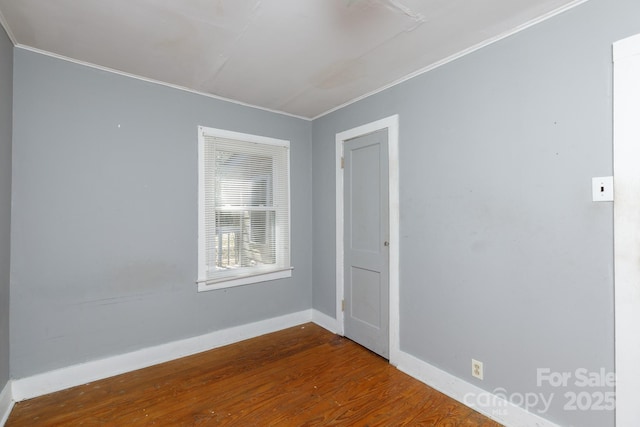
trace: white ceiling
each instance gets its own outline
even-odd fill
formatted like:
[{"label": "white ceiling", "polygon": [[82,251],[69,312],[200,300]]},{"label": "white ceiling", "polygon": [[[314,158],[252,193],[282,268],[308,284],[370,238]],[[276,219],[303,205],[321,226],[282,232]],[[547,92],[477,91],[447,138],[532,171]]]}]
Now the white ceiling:
[{"label": "white ceiling", "polygon": [[467,51],[487,43],[585,0],[55,0],[0,0],[0,19],[16,45],[41,50],[88,63],[269,109],[309,118],[315,117]]}]

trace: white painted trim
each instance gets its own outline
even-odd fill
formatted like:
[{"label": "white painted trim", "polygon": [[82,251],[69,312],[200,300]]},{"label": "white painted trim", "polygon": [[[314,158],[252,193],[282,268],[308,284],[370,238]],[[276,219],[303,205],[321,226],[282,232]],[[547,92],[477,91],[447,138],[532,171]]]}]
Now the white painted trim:
[{"label": "white painted trim", "polygon": [[380,130],[388,129],[389,193],[389,287],[389,360],[391,364],[396,365],[396,357],[399,351],[399,209],[399,148],[399,115],[394,115],[336,134],[336,307],[337,333],[344,336],[344,314],[342,310],[342,301],[344,297],[344,200],[344,181],[342,164],[344,141]]},{"label": "white painted trim", "polygon": [[289,148],[290,146],[290,141],[259,135],[244,133],[222,129],[202,126],[198,126],[198,131],[199,137],[209,136],[218,138],[250,142],[258,144],[263,144]]},{"label": "white painted trim", "polygon": [[128,353],[59,369],[25,378],[14,380],[12,386],[13,400],[20,401],[94,381],[102,379],[176,359],[273,332],[305,323],[310,322],[312,318],[312,313],[310,309],[295,313],[221,330],[195,337],[151,347]]},{"label": "white painted trim", "polygon": [[8,22],[1,11],[0,12],[0,24],[4,29],[8,37],[14,46],[18,45],[17,44],[16,39],[8,24]]},{"label": "white painted trim", "polygon": [[198,282],[198,292],[203,292],[222,289],[239,286],[281,279],[287,278],[291,278],[293,268],[287,268],[287,269],[248,276],[246,277],[221,279],[217,282],[211,283],[207,283],[206,281]]},{"label": "white painted trim", "polygon": [[96,64],[75,59],[62,55],[25,45],[14,43],[15,47],[21,49],[51,57],[79,65],[112,73],[142,81],[167,87],[226,102],[246,107],[300,119],[311,122],[310,118],[289,113],[282,111],[259,106],[224,97],[174,84],[169,83],[114,69]]},{"label": "white painted trim", "polygon": [[613,44],[613,58],[614,62],[625,59],[632,56],[640,55],[640,34],[635,35],[619,41]]},{"label": "white painted trim", "polygon": [[336,136],[336,147],[335,151],[336,157],[335,165],[336,171],[336,240],[336,309],[336,314],[337,328],[336,333],[344,336],[344,313],[342,308],[344,296],[344,175],[342,165],[344,153],[344,140],[338,133]]},{"label": "white painted trim", "polygon": [[615,346],[616,394],[616,425],[623,427],[640,425],[640,405],[638,405],[638,395],[640,391],[640,342],[638,338],[640,334],[640,266],[637,261],[640,257],[640,248],[637,243],[640,238],[640,224],[637,219],[640,212],[640,174],[637,167],[640,162],[640,124],[637,119],[640,103],[640,34],[614,44],[614,91],[613,95],[614,117],[614,226]]},{"label": "white painted trim", "polygon": [[561,14],[590,0],[575,0],[523,24],[454,54],[400,78],[391,83],[348,101],[325,112],[319,114],[311,119],[313,121],[348,106],[393,87],[413,78],[433,70],[502,40],[547,20]]},{"label": "white painted trim", "polygon": [[398,369],[465,405],[506,426],[529,427],[560,427],[551,422],[512,403],[500,396],[482,389],[442,370],[407,353],[399,351],[397,355]]},{"label": "white painted trim", "polygon": [[0,426],[4,426],[9,416],[14,405],[14,402],[12,394],[12,382],[10,379],[0,393]]},{"label": "white painted trim", "polygon": [[325,329],[333,333],[337,333],[338,325],[336,319],[333,318],[313,308],[312,313],[312,321],[316,324]]},{"label": "white painted trim", "polygon": [[197,148],[198,156],[197,160],[198,174],[198,185],[197,189],[198,195],[198,218],[197,261],[197,276],[196,281],[199,293],[201,291],[199,282],[207,277],[207,264],[205,256],[207,248],[207,242],[205,230],[206,228],[206,207],[205,200],[206,196],[205,173],[206,169],[205,156],[205,140],[204,136],[206,127],[198,126],[197,131]]}]

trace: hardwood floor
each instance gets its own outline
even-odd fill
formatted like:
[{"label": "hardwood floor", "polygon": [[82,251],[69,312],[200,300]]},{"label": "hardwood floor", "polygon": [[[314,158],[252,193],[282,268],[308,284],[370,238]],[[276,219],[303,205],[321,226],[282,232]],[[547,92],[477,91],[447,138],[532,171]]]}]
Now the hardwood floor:
[{"label": "hardwood floor", "polygon": [[16,404],[5,426],[100,425],[120,426],[143,425],[173,425],[302,426],[325,425],[389,426],[408,425],[462,427],[478,426],[491,427],[499,425],[394,368],[385,360],[347,339],[332,334],[314,324],[307,324],[188,357],[58,392]]}]

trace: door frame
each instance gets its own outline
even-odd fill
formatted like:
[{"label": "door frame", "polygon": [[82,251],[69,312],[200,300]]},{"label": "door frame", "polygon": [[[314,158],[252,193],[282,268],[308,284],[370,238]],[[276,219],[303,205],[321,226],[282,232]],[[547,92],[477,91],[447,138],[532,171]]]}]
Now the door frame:
[{"label": "door frame", "polygon": [[[640,343],[637,339],[640,335],[640,267],[637,262],[640,257],[640,225],[637,220],[640,213],[640,177],[637,166],[640,161],[640,124],[636,121],[640,107],[640,80],[635,69],[640,67],[640,34],[613,43],[614,79],[613,85],[614,143],[614,266],[615,308],[615,360],[616,382],[616,426],[640,425],[640,409],[637,404],[637,395],[640,391]],[[635,65],[629,66],[631,60]]]},{"label": "door frame", "polygon": [[342,309],[342,302],[344,298],[344,171],[343,167],[344,141],[381,130],[387,129],[388,135],[389,189],[388,193],[389,201],[389,362],[393,365],[397,365],[399,350],[399,170],[398,153],[399,131],[399,117],[397,114],[344,131],[336,134],[336,282],[336,307],[337,333],[344,336],[344,313]]}]

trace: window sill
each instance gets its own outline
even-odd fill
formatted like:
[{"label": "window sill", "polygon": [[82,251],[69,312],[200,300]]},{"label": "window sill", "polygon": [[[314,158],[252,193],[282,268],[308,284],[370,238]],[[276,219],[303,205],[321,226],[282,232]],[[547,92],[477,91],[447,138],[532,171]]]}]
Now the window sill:
[{"label": "window sill", "polygon": [[261,274],[238,278],[231,278],[216,282],[198,282],[198,292],[202,292],[221,289],[268,281],[292,277],[292,268],[282,270]]}]

